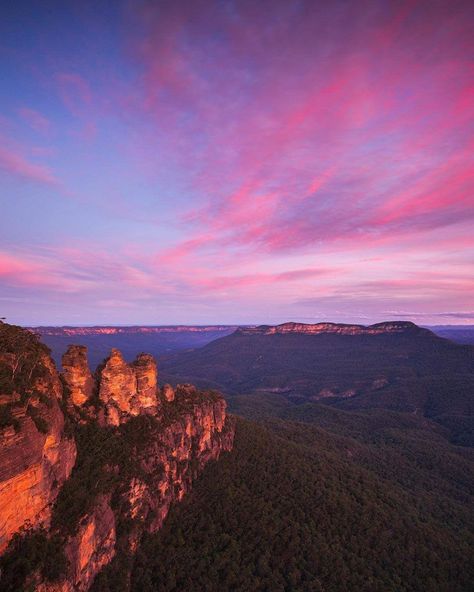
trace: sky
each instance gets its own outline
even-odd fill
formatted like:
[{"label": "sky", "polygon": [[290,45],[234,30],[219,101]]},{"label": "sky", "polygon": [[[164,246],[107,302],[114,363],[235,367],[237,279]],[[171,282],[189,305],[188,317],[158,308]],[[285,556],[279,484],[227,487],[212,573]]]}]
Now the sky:
[{"label": "sky", "polygon": [[474,3],[465,1],[218,0],[35,2],[20,0],[0,7],[0,316],[13,323],[29,325],[278,323],[288,321],[372,322],[406,319],[422,324],[472,324],[474,320]]}]

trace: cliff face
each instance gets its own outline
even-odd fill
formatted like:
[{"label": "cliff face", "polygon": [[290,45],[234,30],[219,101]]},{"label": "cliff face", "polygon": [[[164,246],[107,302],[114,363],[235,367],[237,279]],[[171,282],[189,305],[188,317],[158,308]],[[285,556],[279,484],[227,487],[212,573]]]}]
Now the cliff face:
[{"label": "cliff face", "polygon": [[104,403],[106,411],[107,422],[113,425],[119,425],[122,414],[126,417],[132,415],[137,415],[139,411],[138,402],[136,399],[137,391],[136,377],[134,371],[124,360],[119,350],[113,349],[110,356],[107,360],[105,366],[101,371],[99,375],[99,394],[100,400]]},{"label": "cliff face", "polygon": [[136,384],[136,395],[139,408],[144,409],[155,408],[157,404],[156,394],[157,390],[157,378],[158,376],[156,363],[154,359],[151,355],[142,353],[138,355],[133,365],[133,369],[135,374]]},{"label": "cliff face", "polygon": [[47,581],[36,574],[35,588],[36,592],[76,592],[89,590],[97,573],[109,563],[115,555],[116,535],[116,521],[114,513],[110,506],[110,496],[99,496],[90,512],[84,516],[78,526],[76,535],[67,539],[64,543],[64,552],[68,566],[66,574],[57,581]]},{"label": "cliff face", "polygon": [[27,523],[34,527],[42,523],[48,524],[51,517],[51,508],[61,486],[69,476],[74,465],[76,456],[75,441],[66,437],[64,431],[64,417],[59,405],[62,395],[61,383],[53,363],[46,352],[40,348],[29,351],[16,350],[17,346],[23,347],[22,343],[15,343],[15,335],[1,337],[7,331],[0,325],[0,345],[4,346],[0,354],[0,409],[2,420],[0,431],[0,552],[4,551],[13,535]]},{"label": "cliff face", "polygon": [[[88,591],[97,576],[108,577],[100,572],[105,568],[112,572],[122,569],[138,547],[144,532],[154,532],[162,526],[172,504],[180,501],[191,488],[193,481],[209,461],[218,459],[221,453],[232,448],[234,432],[233,422],[226,416],[224,399],[214,394],[201,392],[189,385],[177,386],[175,400],[169,403],[161,390],[157,393],[161,411],[159,415],[143,414],[108,430],[118,430],[116,444],[122,448],[122,454],[117,450],[106,459],[102,470],[114,479],[104,494],[99,495],[87,512],[77,517],[78,531],[68,536],[65,546],[70,568],[61,582],[43,583],[43,591]],[[102,442],[98,441],[97,450],[91,449],[90,456],[100,454]],[[81,482],[82,467],[78,467],[77,482]]]},{"label": "cliff face", "polygon": [[[0,533],[3,552],[14,534],[29,521],[33,530],[41,524],[46,526],[46,539],[57,536],[61,541],[60,555],[66,560],[64,569],[53,577],[39,564],[35,564],[22,581],[40,592],[88,591],[98,575],[129,563],[145,532],[153,532],[160,528],[172,504],[181,500],[207,462],[219,458],[221,451],[232,449],[234,426],[232,419],[226,416],[224,399],[217,393],[199,391],[191,385],[158,388],[156,363],[150,355],[142,354],[131,364],[127,364],[115,349],[93,379],[87,364],[87,354],[84,348],[72,346],[64,356],[63,391],[60,378],[49,356],[43,349],[39,361],[41,372],[30,384],[27,404],[20,402],[26,397],[14,391],[8,395],[8,403],[18,400],[8,420],[11,424],[0,429]],[[15,590],[19,584],[8,585],[18,548],[8,548],[1,561],[0,589]],[[60,405],[62,400],[74,433],[74,438],[66,438],[64,431],[65,417]],[[0,369],[6,373],[12,360],[9,351],[0,356]],[[28,414],[29,406],[38,410]]]},{"label": "cliff face", "polygon": [[265,335],[294,333],[315,335],[330,333],[344,335],[378,335],[391,333],[420,332],[429,332],[428,330],[422,329],[410,322],[400,321],[387,322],[367,326],[346,324],[327,323],[307,324],[290,322],[275,326],[263,326],[243,328],[238,329],[237,332],[243,334],[258,334]]}]

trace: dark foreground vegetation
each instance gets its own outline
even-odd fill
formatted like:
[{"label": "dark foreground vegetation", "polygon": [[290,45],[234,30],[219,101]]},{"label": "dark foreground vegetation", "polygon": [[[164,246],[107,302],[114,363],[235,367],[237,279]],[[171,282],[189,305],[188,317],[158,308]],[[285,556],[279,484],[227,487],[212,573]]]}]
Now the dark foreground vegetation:
[{"label": "dark foreground vegetation", "polygon": [[239,419],[234,451],[207,469],[186,501],[173,510],[161,532],[146,539],[137,556],[132,581],[133,592],[210,591],[312,591],[339,592],[344,590],[374,592],[471,592],[474,579],[473,481],[474,457],[471,450],[450,445],[436,429],[425,428],[416,420],[396,414],[347,414],[329,409],[336,417],[320,419],[325,429],[318,426],[318,421],[304,424],[290,421],[270,420],[262,424]]}]

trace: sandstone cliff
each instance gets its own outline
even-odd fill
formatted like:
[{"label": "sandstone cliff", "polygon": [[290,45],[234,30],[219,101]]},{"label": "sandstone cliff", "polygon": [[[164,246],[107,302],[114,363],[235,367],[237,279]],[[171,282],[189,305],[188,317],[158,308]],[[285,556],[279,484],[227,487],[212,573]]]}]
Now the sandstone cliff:
[{"label": "sandstone cliff", "polygon": [[80,407],[90,400],[93,392],[94,383],[92,374],[89,368],[87,358],[87,347],[74,345],[70,346],[62,358],[63,378],[68,390],[67,396],[72,404]]},{"label": "sandstone cliff", "polygon": [[97,370],[99,397],[104,406],[106,423],[113,425],[118,425],[132,416],[136,416],[142,413],[156,413],[158,404],[156,396],[157,390],[157,368],[153,357],[147,354],[140,354],[132,364],[126,364],[119,350],[113,349],[109,358],[105,361],[105,365]]},{"label": "sandstone cliff", "polygon": [[56,370],[46,350],[28,336],[2,323],[0,327],[0,553],[5,549],[15,532],[27,524],[34,526],[50,523],[51,509],[61,486],[69,476],[74,465],[76,456],[76,447],[73,439],[66,437],[64,427],[64,417],[59,406],[62,398],[62,387]]},{"label": "sandstone cliff", "polygon": [[[224,399],[218,393],[199,391],[191,385],[157,387],[157,365],[151,356],[142,353],[131,365],[125,362],[119,351],[115,349],[93,377],[88,366],[86,348],[72,346],[64,356],[62,382],[45,348],[18,328],[13,328],[19,335],[18,349],[25,339],[39,351],[34,372],[27,363],[15,389],[11,377],[16,363],[8,343],[0,341],[0,409],[8,410],[0,416],[0,537],[3,552],[14,534],[27,524],[28,530],[14,537],[0,561],[0,589],[18,591],[27,586],[40,592],[88,591],[97,578],[109,578],[119,570],[125,580],[143,534],[160,528],[172,504],[181,500],[206,463],[232,448],[234,423],[226,414]],[[32,544],[35,550],[27,571],[23,564],[18,568],[17,558],[31,552]],[[53,568],[44,565],[44,556],[55,555]],[[71,436],[65,437],[65,421],[70,427]],[[1,324],[0,332],[9,326]]]},{"label": "sandstone cliff", "polygon": [[[70,567],[63,581],[42,589],[51,592],[58,590],[88,590],[101,569],[112,561],[107,577],[118,571],[125,577],[124,568],[137,548],[144,533],[159,530],[172,504],[181,500],[207,462],[218,459],[222,451],[231,450],[234,432],[233,423],[226,415],[224,398],[214,393],[202,392],[189,385],[177,386],[175,400],[169,402],[160,388],[157,394],[160,412],[154,415],[147,412],[131,417],[119,425],[101,427],[84,425],[78,432],[80,454],[75,472],[60,494],[53,519],[53,527],[67,534],[65,547]],[[89,499],[76,495],[82,483],[87,483]],[[80,525],[76,531],[71,525]]]},{"label": "sandstone cliff", "polygon": [[243,334],[260,334],[265,335],[294,333],[314,335],[330,333],[344,335],[378,335],[392,333],[407,333],[405,332],[429,333],[429,331],[418,327],[413,323],[405,321],[393,321],[391,322],[385,322],[367,326],[351,324],[325,323],[310,324],[290,322],[274,326],[261,325],[263,326],[239,328],[237,332]]}]

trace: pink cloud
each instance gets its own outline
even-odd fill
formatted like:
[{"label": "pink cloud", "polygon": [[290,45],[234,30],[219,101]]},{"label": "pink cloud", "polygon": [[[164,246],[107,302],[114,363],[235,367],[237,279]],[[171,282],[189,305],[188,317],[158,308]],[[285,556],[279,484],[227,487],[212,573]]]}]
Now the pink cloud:
[{"label": "pink cloud", "polygon": [[[468,180],[462,185],[461,176],[442,179],[438,172],[430,179],[429,168],[437,170],[446,150],[446,138],[459,135],[465,115],[451,113],[449,120],[443,113],[457,101],[468,108],[466,84],[461,75],[466,60],[457,40],[466,35],[461,21],[452,20],[449,33],[429,50],[422,65],[412,57],[424,40],[416,33],[438,36],[434,15],[432,24],[421,19],[419,3],[411,2],[368,11],[365,26],[349,8],[343,15],[328,13],[338,23],[345,42],[338,44],[334,28],[328,48],[324,19],[316,8],[306,13],[307,23],[297,22],[292,30],[292,19],[302,15],[277,2],[280,18],[288,10],[287,18],[272,23],[267,12],[244,3],[237,8],[238,19],[232,22],[218,8],[207,21],[209,4],[184,8],[146,9],[147,35],[136,51],[145,73],[142,79],[146,109],[184,162],[196,162],[195,191],[206,193],[205,206],[199,203],[182,217],[189,230],[188,237],[169,253],[182,256],[241,247],[261,253],[313,248],[321,242],[348,241],[398,241],[424,229],[463,220],[467,205]],[[216,29],[222,32],[223,46],[212,66],[205,61],[199,44]],[[415,181],[420,187],[412,189],[414,175],[407,164],[419,162],[424,181]],[[255,71],[259,77],[250,85],[239,75],[242,64],[249,64],[249,77]],[[209,138],[201,150],[193,134],[194,126]],[[467,153],[457,152],[456,158],[467,166]],[[324,61],[316,59],[320,50],[326,50]],[[283,56],[278,53],[282,44],[289,48]],[[439,189],[439,180],[452,190]],[[179,122],[184,109],[187,123]]]},{"label": "pink cloud", "polygon": [[36,131],[42,134],[46,134],[50,131],[51,127],[51,121],[43,115],[34,109],[23,107],[18,110],[19,115]]},{"label": "pink cloud", "polygon": [[230,276],[218,276],[198,277],[191,281],[194,288],[198,288],[208,290],[224,290],[231,289],[241,291],[253,286],[266,286],[277,283],[298,282],[325,276],[329,274],[333,274],[338,270],[323,268],[307,268],[275,273],[258,273]]},{"label": "pink cloud", "polygon": [[40,288],[45,289],[58,287],[58,282],[52,279],[51,268],[46,262],[33,258],[0,251],[0,282],[7,286],[33,288]]},{"label": "pink cloud", "polygon": [[202,236],[197,236],[192,239],[183,241],[174,247],[166,249],[157,255],[157,263],[172,264],[206,246],[214,243],[214,237],[211,235],[200,235]]},{"label": "pink cloud", "polygon": [[97,283],[101,281],[111,292],[119,286],[128,289],[141,289],[159,285],[147,270],[142,269],[132,261],[125,261],[118,255],[113,255],[103,251],[88,251],[84,249],[61,247],[59,248],[39,249],[32,253],[25,253],[17,254],[5,251],[0,252],[0,279],[4,285],[12,287],[21,286],[33,289],[49,290],[58,289],[71,293],[85,294],[96,289]]},{"label": "pink cloud", "polygon": [[[227,301],[258,302],[264,311],[279,300],[288,299],[336,298],[345,306],[359,298],[361,306],[378,298],[424,302],[448,311],[447,303],[468,301],[467,281],[463,274],[472,237],[468,222],[472,221],[474,104],[470,61],[474,45],[468,22],[472,10],[459,3],[419,1],[350,3],[276,0],[225,2],[210,0],[180,1],[131,4],[121,56],[108,64],[110,36],[101,64],[73,61],[75,71],[61,71],[66,61],[51,59],[52,81],[64,107],[72,116],[62,130],[55,121],[56,161],[86,195],[92,228],[79,228],[81,222],[63,213],[65,226],[71,229],[71,245],[28,251],[8,277],[20,282],[32,264],[29,276],[97,302],[162,302],[200,301],[210,309]],[[8,174],[45,184],[57,183],[51,169],[33,160],[49,154],[39,147],[0,150],[0,165]],[[20,114],[34,129],[47,131],[48,125],[31,109]],[[422,275],[427,266],[439,266],[442,277]],[[135,237],[118,248],[115,241],[121,235]],[[90,243],[93,232],[98,236],[95,246]]]},{"label": "pink cloud", "polygon": [[59,182],[49,167],[31,162],[21,155],[6,148],[0,147],[0,169],[12,176],[19,177],[23,179],[51,186],[57,186]]},{"label": "pink cloud", "polygon": [[5,253],[0,253],[0,275],[3,276],[9,276],[9,275],[26,273],[34,269],[34,266],[22,260]]},{"label": "pink cloud", "polygon": [[58,83],[61,96],[66,106],[74,113],[82,109],[84,105],[90,105],[92,98],[91,90],[88,82],[80,74],[69,72],[65,72],[56,74],[56,79]]},{"label": "pink cloud", "polygon": [[400,195],[395,195],[384,203],[378,212],[377,224],[385,225],[401,219],[411,219],[417,215],[429,215],[439,210],[445,210],[453,207],[462,212],[462,217],[469,214],[474,215],[474,205],[471,198],[474,190],[474,169],[467,160],[460,160],[457,154],[434,170],[423,176],[419,180]]}]

